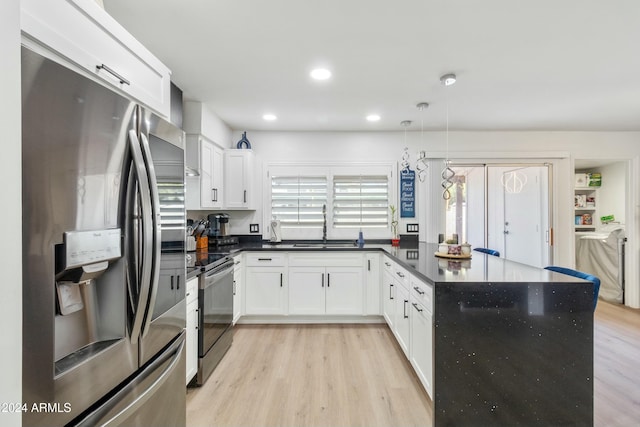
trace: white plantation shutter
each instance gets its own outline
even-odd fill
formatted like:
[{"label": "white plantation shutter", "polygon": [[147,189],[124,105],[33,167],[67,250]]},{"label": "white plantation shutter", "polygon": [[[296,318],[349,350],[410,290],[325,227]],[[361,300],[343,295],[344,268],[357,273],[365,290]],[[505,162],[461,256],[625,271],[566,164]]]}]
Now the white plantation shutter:
[{"label": "white plantation shutter", "polygon": [[336,175],[333,179],[333,225],[338,228],[345,227],[389,227],[388,208],[389,204],[388,179],[387,175],[366,175],[358,176]]},{"label": "white plantation shutter", "polygon": [[327,203],[327,180],[325,176],[273,176],[271,182],[271,215],[280,220],[282,228],[295,227],[322,227],[323,223],[322,206]]}]

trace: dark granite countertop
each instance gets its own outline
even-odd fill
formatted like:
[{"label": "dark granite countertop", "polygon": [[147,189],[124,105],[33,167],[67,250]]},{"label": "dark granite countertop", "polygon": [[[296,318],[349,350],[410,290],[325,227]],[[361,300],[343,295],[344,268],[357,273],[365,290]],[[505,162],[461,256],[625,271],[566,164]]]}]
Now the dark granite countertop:
[{"label": "dark granite countertop", "polygon": [[221,246],[215,251],[227,253],[232,256],[237,253],[245,251],[307,251],[324,252],[357,251],[365,252],[379,251],[384,253],[417,277],[433,285],[449,283],[544,283],[548,282],[561,283],[585,283],[580,279],[557,273],[473,251],[471,259],[457,259],[439,258],[434,255],[437,250],[437,244],[429,243],[420,243],[414,247],[394,247],[389,244],[373,242],[365,243],[362,247],[354,246],[334,246],[331,241],[326,247],[316,246],[320,242],[313,242],[311,246],[299,246],[301,242],[285,242],[274,244],[266,242],[258,242],[227,246]]}]

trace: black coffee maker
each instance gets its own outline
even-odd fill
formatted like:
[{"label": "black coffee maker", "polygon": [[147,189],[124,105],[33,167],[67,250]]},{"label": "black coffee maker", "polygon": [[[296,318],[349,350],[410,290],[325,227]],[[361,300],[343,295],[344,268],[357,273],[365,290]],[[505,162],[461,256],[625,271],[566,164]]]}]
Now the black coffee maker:
[{"label": "black coffee maker", "polygon": [[209,228],[208,238],[209,246],[216,246],[238,244],[238,238],[230,235],[229,215],[225,213],[208,214]]},{"label": "black coffee maker", "polygon": [[209,228],[209,237],[225,237],[229,236],[229,215],[225,213],[218,213],[214,214],[208,214]]}]

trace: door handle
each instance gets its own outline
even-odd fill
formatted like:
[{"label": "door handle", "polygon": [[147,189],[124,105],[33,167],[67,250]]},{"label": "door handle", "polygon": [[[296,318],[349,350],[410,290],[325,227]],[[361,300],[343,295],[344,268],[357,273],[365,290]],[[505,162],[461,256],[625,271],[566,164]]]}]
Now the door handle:
[{"label": "door handle", "polygon": [[246,203],[247,203],[247,190],[244,190],[243,198],[243,202]]},{"label": "door handle", "polygon": [[327,273],[327,287],[330,287],[330,273]]},{"label": "door handle", "polygon": [[508,230],[504,230],[503,233],[505,234],[509,234],[509,231]]},{"label": "door handle", "polygon": [[409,301],[408,300],[404,300],[403,309],[403,314],[404,318],[408,318],[409,316],[407,315],[406,308]]},{"label": "door handle", "polygon": [[107,72],[113,76],[118,80],[119,80],[120,84],[125,84],[130,86],[130,82],[105,64],[101,64],[96,66],[96,68],[99,72],[99,70],[103,70]]},{"label": "door handle", "polygon": [[412,303],[412,304],[414,307],[418,312],[422,312],[423,310],[419,308],[417,304],[416,303]]},{"label": "door handle", "polygon": [[151,282],[151,288],[147,313],[144,326],[142,330],[142,335],[145,336],[150,326],[156,299],[159,282],[161,247],[160,202],[156,175],[148,139],[145,134],[141,134],[140,139],[143,157],[147,168],[147,175],[150,191],[152,211],[152,223],[154,228],[152,238],[153,243],[152,247],[153,253],[152,257]]},{"label": "door handle", "polygon": [[132,163],[140,194],[140,207],[142,214],[141,228],[142,248],[143,250],[140,265],[140,288],[131,335],[132,340],[136,339],[143,334],[145,322],[145,314],[149,305],[151,290],[153,255],[152,256],[153,238],[153,210],[151,202],[151,191],[141,146],[137,135],[134,130],[129,130],[129,144],[132,157]]},{"label": "door handle", "polygon": [[392,295],[393,286],[395,285],[391,284],[390,285],[389,289],[390,289],[389,295],[389,299],[392,300],[394,299]]},{"label": "door handle", "polygon": [[280,273],[280,287],[283,287],[283,273]]},{"label": "door handle", "polygon": [[173,290],[174,288],[174,278],[173,274],[170,278],[170,289]]},{"label": "door handle", "polygon": [[180,276],[176,276],[177,288],[175,289],[179,290],[180,288]]},{"label": "door handle", "polygon": [[371,260],[367,260],[367,262],[368,268],[367,266],[368,271],[371,271]]},{"label": "door handle", "polygon": [[322,273],[321,276],[321,287],[324,287],[324,273]]}]

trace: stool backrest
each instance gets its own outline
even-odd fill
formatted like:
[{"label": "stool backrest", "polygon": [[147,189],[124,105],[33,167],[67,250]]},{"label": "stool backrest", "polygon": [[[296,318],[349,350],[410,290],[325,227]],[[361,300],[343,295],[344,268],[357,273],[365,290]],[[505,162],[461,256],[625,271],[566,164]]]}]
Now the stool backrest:
[{"label": "stool backrest", "polygon": [[600,279],[593,275],[583,272],[563,267],[555,266],[548,266],[544,269],[568,275],[590,281],[594,284],[594,290],[593,307],[594,312],[597,304],[600,286]]},{"label": "stool backrest", "polygon": [[474,248],[474,250],[479,252],[484,253],[495,256],[499,257],[500,255],[499,251],[491,249],[476,247],[478,248]]}]

